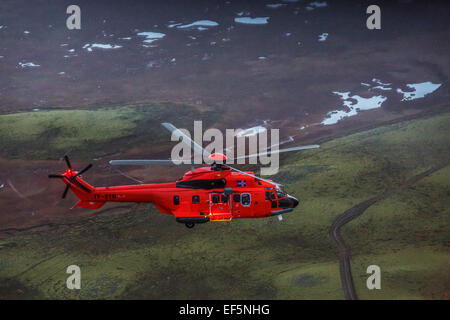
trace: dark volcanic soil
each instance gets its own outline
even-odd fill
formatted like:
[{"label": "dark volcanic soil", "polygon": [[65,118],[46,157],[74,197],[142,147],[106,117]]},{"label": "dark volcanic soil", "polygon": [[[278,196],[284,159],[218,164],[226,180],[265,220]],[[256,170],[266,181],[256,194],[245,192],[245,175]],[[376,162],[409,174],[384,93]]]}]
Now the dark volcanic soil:
[{"label": "dark volcanic soil", "polygon": [[[389,98],[382,106],[385,110],[400,112],[405,108],[425,107],[424,100],[407,104],[400,102],[402,96],[394,91],[397,87],[405,90],[405,84],[428,81],[445,85],[432,95],[448,100],[446,85],[450,68],[448,33],[449,9],[445,2],[419,2],[391,1],[382,4],[382,30],[367,30],[366,23],[368,2],[327,1],[327,6],[307,11],[308,1],[293,2],[276,9],[267,8],[265,4],[274,1],[207,1],[150,1],[78,1],[82,15],[81,30],[68,30],[65,25],[67,1],[2,1],[0,39],[0,92],[2,112],[54,107],[81,106],[91,107],[149,101],[167,101],[227,107],[230,122],[237,121],[245,124],[258,119],[289,119],[299,125],[320,122],[328,112],[342,105],[340,98],[331,91],[346,91],[366,97],[381,93]],[[198,20],[211,20],[220,24],[207,30],[168,28],[172,23],[188,24]],[[233,22],[240,15],[254,17],[270,17],[267,25],[246,25]],[[373,77],[392,84],[393,91],[369,90],[361,82],[370,83]],[[164,32],[165,38],[144,44],[145,37],[136,35],[140,32]],[[93,43],[123,46],[117,49],[94,49],[90,52],[82,46]],[[21,67],[19,63],[32,62],[40,67]],[[317,41],[321,33],[329,33],[325,42]]]}]

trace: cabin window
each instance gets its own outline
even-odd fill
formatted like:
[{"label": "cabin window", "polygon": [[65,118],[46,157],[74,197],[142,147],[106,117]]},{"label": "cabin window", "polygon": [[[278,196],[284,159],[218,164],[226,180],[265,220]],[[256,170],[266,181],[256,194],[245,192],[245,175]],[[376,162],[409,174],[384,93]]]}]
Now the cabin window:
[{"label": "cabin window", "polygon": [[266,191],[265,194],[265,200],[270,200],[270,192]]},{"label": "cabin window", "polygon": [[251,195],[248,193],[243,193],[241,196],[241,204],[244,206],[250,206],[251,202]]},{"label": "cabin window", "polygon": [[192,195],[192,203],[194,204],[198,204],[200,201],[200,199],[198,195],[194,195],[193,197]]},{"label": "cabin window", "polygon": [[173,201],[174,205],[179,205],[180,201],[180,199],[178,195],[176,195],[173,197]]},{"label": "cabin window", "polygon": [[240,194],[234,194],[233,197],[233,202],[238,203],[241,201],[241,198]]},{"label": "cabin window", "polygon": [[212,194],[212,202],[215,203],[219,203],[220,199],[219,195],[218,194],[214,194],[213,196]]},{"label": "cabin window", "polygon": [[271,199],[276,199],[275,193],[272,191],[271,194]]},{"label": "cabin window", "polygon": [[228,201],[228,196],[224,194],[222,194],[221,197],[221,202],[223,203],[227,203]]}]

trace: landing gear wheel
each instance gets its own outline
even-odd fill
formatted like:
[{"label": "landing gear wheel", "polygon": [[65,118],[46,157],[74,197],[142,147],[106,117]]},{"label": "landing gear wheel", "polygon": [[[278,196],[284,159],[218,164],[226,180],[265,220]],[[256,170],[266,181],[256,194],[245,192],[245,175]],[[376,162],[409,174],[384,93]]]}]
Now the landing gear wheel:
[{"label": "landing gear wheel", "polygon": [[186,223],[185,226],[190,229],[194,227],[195,225],[195,223]]}]

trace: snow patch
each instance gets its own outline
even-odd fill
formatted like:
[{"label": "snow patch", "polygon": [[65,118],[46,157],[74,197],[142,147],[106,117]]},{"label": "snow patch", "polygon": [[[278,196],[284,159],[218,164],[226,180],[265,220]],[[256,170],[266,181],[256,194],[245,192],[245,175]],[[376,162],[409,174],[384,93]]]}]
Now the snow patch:
[{"label": "snow patch", "polygon": [[143,42],[147,43],[151,43],[157,40],[161,39],[165,37],[165,35],[164,33],[152,32],[141,32],[136,34],[139,36],[142,36],[146,38]]},{"label": "snow patch", "polygon": [[400,101],[408,101],[416,99],[422,98],[438,89],[441,85],[442,84],[435,84],[429,81],[420,83],[413,84],[409,84],[405,85],[409,88],[414,90],[412,91],[404,91],[398,87],[397,92],[403,94],[403,99]]},{"label": "snow patch", "polygon": [[22,68],[29,67],[38,67],[41,65],[35,64],[32,62],[19,62],[19,64]]},{"label": "snow patch", "polygon": [[172,28],[176,26],[182,25],[182,23],[173,23],[171,24],[170,25],[169,23],[168,28]]},{"label": "snow patch", "polygon": [[328,33],[321,33],[323,34],[319,35],[319,37],[318,41],[322,42],[326,40],[328,36]]},{"label": "snow patch", "polygon": [[[383,96],[379,95],[368,98],[364,98],[358,95],[350,96],[350,92],[339,92],[335,91],[332,93],[339,95],[343,101],[343,105],[348,108],[348,111],[344,110],[335,110],[327,113],[327,117],[322,122],[322,124],[327,125],[335,124],[339,121],[346,117],[355,116],[359,111],[364,110],[369,110],[381,107],[382,104],[387,98]],[[351,99],[352,100],[356,100],[356,103],[352,103]]]},{"label": "snow patch", "polygon": [[93,43],[95,44],[86,44],[81,48],[85,49],[90,52],[95,48],[102,49],[116,49],[121,48],[123,47],[119,45],[103,44]]},{"label": "snow patch", "polygon": [[322,2],[316,1],[312,2],[305,8],[309,11],[311,11],[314,10],[316,8],[320,8],[327,7],[327,2],[325,1]]},{"label": "snow patch", "polygon": [[189,24],[183,25],[179,25],[175,27],[178,29],[191,29],[195,28],[200,31],[208,30],[208,27],[215,27],[219,25],[217,22],[209,20],[200,20]]},{"label": "snow patch", "polygon": [[281,3],[278,3],[274,4],[267,4],[266,7],[271,9],[275,9],[286,6],[286,4]]},{"label": "snow patch", "polygon": [[[393,89],[390,87],[391,83],[385,83],[380,80],[376,78],[372,78],[371,82],[378,84],[378,86],[375,86],[367,90],[369,90],[376,89],[385,91],[389,91]],[[361,85],[368,87],[370,87],[373,85],[370,83],[361,82]]]},{"label": "snow patch", "polygon": [[248,137],[260,134],[261,133],[266,131],[267,130],[265,127],[261,126],[256,126],[246,129],[244,129],[236,133],[235,137]]},{"label": "snow patch", "polygon": [[263,25],[268,23],[269,17],[258,17],[254,18],[246,17],[239,17],[234,19],[234,21],[237,23],[245,24],[258,25]]},{"label": "snow patch", "polygon": [[392,88],[388,87],[378,86],[376,86],[371,89],[378,89],[386,91],[392,90]]},{"label": "snow patch", "polygon": [[383,86],[388,86],[392,84],[390,83],[384,83],[380,80],[376,78],[373,78],[372,81],[373,82]]}]

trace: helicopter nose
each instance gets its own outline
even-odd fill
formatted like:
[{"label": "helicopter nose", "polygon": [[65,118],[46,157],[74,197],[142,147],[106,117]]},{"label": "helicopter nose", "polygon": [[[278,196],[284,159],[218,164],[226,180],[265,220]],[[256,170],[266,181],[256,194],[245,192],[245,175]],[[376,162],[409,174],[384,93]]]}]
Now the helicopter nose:
[{"label": "helicopter nose", "polygon": [[289,195],[288,198],[292,201],[293,205],[292,207],[295,208],[299,203],[298,199],[297,199],[294,197]]}]

